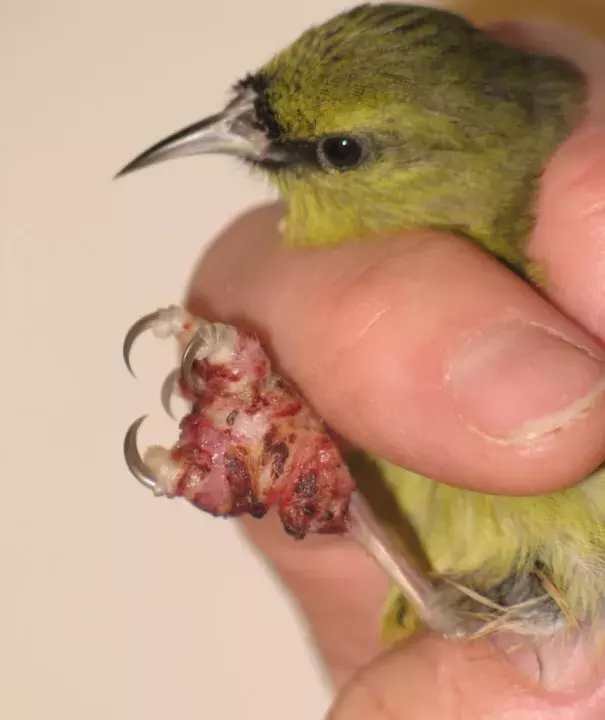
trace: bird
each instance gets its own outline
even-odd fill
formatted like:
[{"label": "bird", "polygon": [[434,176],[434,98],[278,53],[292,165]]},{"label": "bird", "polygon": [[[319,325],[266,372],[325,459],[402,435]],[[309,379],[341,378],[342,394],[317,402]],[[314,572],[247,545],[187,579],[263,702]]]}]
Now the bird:
[{"label": "bird", "polygon": [[[268,178],[284,200],[285,212],[282,228],[284,247],[305,248],[371,241],[410,229],[434,229],[460,236],[539,289],[549,282],[545,269],[528,259],[525,246],[536,221],[536,198],[543,173],[554,153],[581,122],[586,110],[587,78],[570,62],[558,57],[512,48],[452,11],[400,3],[356,5],[304,31],[297,39],[235,84],[224,110],[175,132],[137,156],[117,176],[181,157],[214,153],[232,156]],[[598,469],[573,487],[533,497],[505,497],[454,487],[369,454],[361,448],[350,454],[351,465],[376,514],[403,545],[414,545],[416,556],[444,597],[464,615],[476,634],[509,631],[531,638],[548,637],[562,629],[594,626],[602,616],[605,593],[605,470]],[[408,640],[422,627],[417,611],[394,585],[385,601],[381,632],[386,643]]]}]

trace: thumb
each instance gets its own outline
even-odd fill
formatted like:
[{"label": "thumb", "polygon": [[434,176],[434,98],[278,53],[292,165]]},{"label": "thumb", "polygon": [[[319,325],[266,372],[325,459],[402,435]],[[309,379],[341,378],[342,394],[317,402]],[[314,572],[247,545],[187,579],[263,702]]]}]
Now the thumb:
[{"label": "thumb", "polygon": [[431,636],[425,636],[387,653],[357,673],[341,692],[328,716],[328,720],[457,720],[511,720],[595,720],[605,718],[605,686],[577,689],[572,693],[555,693],[540,686],[529,675],[515,667],[496,646],[488,641],[458,643]]}]

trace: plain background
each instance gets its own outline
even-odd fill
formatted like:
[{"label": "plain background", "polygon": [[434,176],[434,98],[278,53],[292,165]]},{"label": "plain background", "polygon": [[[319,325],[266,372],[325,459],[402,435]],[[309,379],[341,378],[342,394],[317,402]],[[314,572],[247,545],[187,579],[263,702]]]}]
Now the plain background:
[{"label": "plain background", "polygon": [[132,321],[159,306],[180,302],[189,276],[205,245],[239,212],[270,196],[267,189],[233,161],[211,157],[179,161],[113,183],[112,175],[142,149],[171,132],[220,108],[232,83],[296,37],[304,28],[354,4],[334,0],[209,2],[205,0],[0,0],[0,333],[2,349],[0,540],[0,716],[7,720],[141,718],[213,718],[311,719],[323,716],[332,697],[293,604],[263,564],[242,541],[233,522],[210,519],[181,501],[157,500],[128,474],[121,455],[124,431],[135,417],[149,412],[141,443],[174,441],[177,428],[162,415],[158,395],[159,383],[176,362],[176,347],[144,337],[133,354],[139,381],[130,378],[121,360],[122,337]]}]

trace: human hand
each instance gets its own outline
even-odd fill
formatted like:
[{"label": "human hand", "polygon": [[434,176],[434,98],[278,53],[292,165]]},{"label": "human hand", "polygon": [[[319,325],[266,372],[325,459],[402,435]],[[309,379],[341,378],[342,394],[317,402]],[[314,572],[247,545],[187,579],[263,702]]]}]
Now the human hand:
[{"label": "human hand", "polygon": [[[508,25],[494,29],[510,41],[568,56],[589,73],[593,85],[589,118],[557,154],[544,177],[537,227],[529,249],[533,258],[548,265],[549,285],[545,298],[475,248],[458,239],[433,232],[409,232],[395,240],[315,250],[283,250],[277,229],[280,207],[263,208],[236,220],[207,254],[192,280],[188,305],[198,315],[255,327],[278,359],[281,371],[295,382],[328,423],[342,435],[371,452],[434,478],[487,492],[531,494],[560,488],[578,481],[605,459],[605,352],[605,299],[600,288],[605,272],[605,77],[601,70],[605,50],[590,41],[560,30]],[[379,656],[378,620],[388,584],[382,573],[354,542],[340,538],[308,538],[299,544],[287,537],[273,516],[261,521],[244,521],[245,530],[290,588],[308,619],[339,693],[332,712],[333,719],[424,718],[602,718],[605,714],[605,694],[593,686],[569,693],[537,686],[524,659],[517,668],[489,642],[461,644],[428,635]]]}]

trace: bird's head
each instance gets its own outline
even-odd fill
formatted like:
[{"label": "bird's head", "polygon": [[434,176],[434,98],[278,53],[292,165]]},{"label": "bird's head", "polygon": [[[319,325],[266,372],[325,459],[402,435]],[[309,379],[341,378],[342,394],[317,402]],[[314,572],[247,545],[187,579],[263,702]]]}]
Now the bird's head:
[{"label": "bird's head", "polygon": [[515,244],[529,230],[534,185],[553,151],[565,139],[580,116],[584,98],[584,78],[563,60],[529,54],[503,45],[463,19],[447,12],[407,4],[360,5],[311,30],[235,86],[235,96],[222,112],[186,128],[153,146],[128,165],[120,174],[162,161],[185,155],[215,153],[235,155],[264,172],[279,189],[287,205],[285,237],[296,244],[324,244],[397,229],[425,227],[447,229],[466,235],[515,265]]}]

